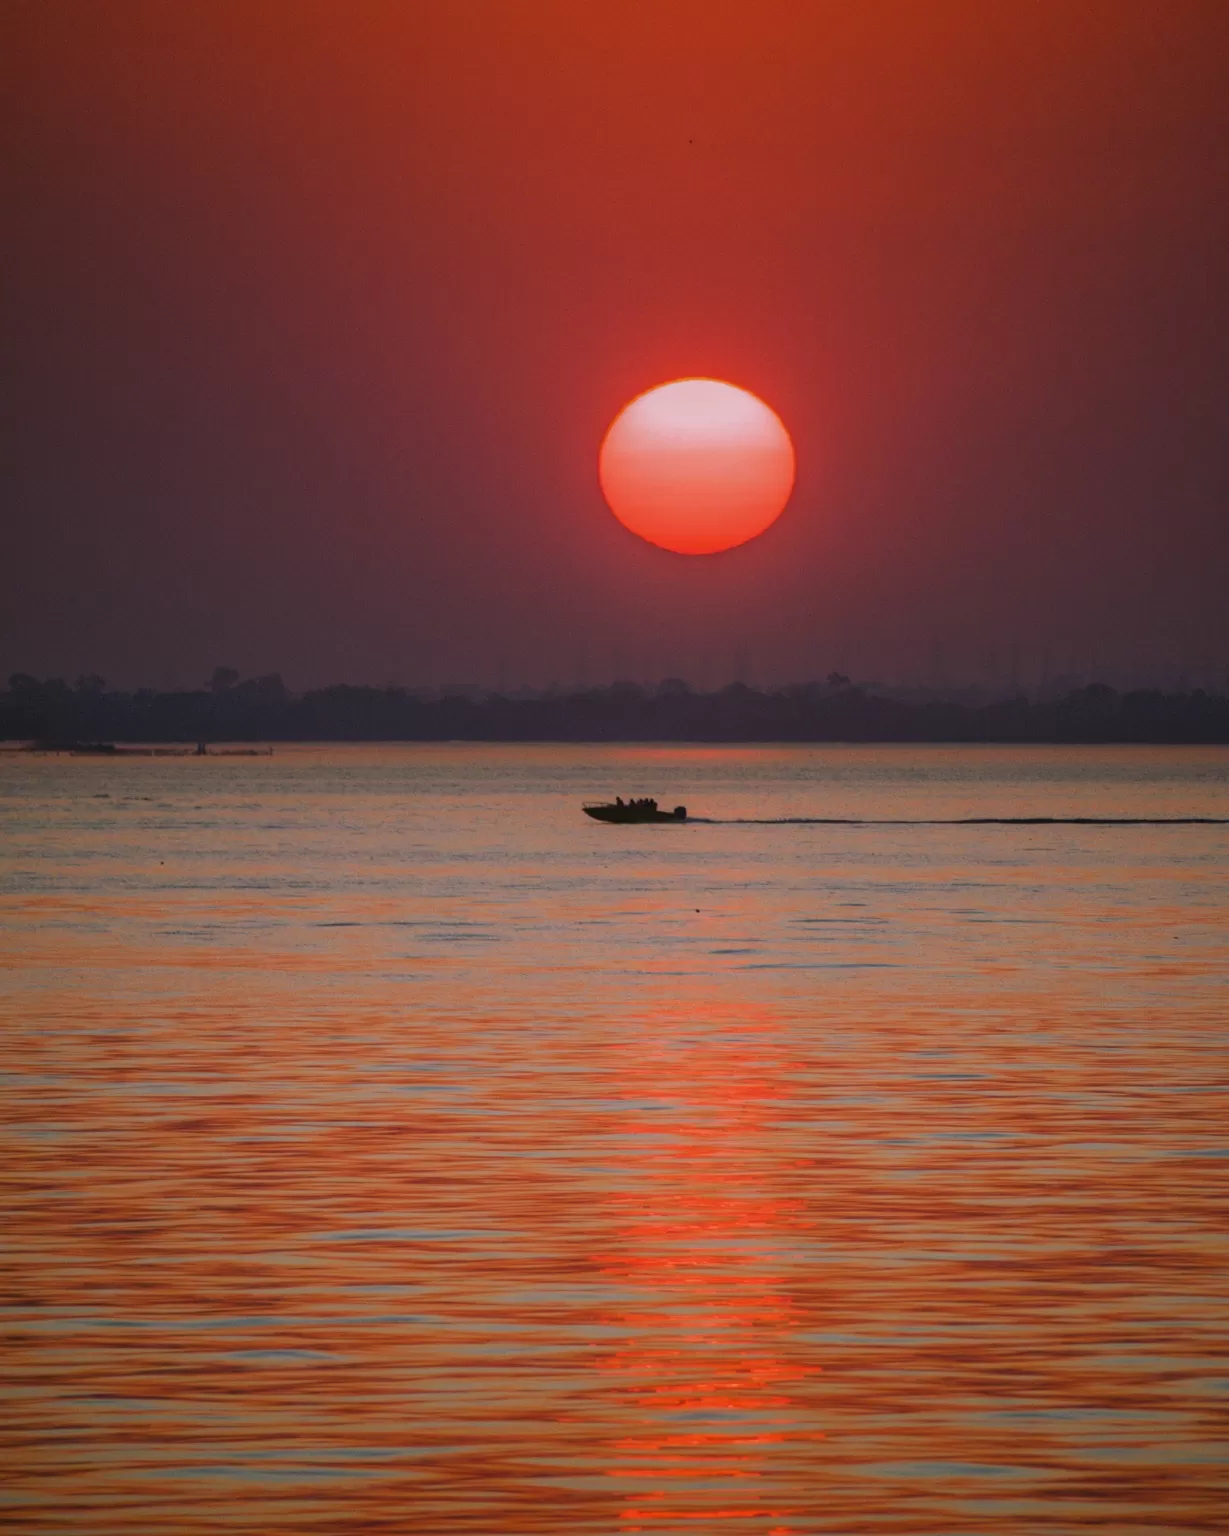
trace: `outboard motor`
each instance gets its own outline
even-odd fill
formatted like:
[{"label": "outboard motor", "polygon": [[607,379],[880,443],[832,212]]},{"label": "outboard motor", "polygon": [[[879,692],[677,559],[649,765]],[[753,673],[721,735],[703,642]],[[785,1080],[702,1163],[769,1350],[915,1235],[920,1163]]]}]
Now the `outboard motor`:
[{"label": "outboard motor", "polygon": [[687,815],[687,811],[685,806],[680,805],[675,807],[673,811],[673,818],[680,820],[685,820]]}]

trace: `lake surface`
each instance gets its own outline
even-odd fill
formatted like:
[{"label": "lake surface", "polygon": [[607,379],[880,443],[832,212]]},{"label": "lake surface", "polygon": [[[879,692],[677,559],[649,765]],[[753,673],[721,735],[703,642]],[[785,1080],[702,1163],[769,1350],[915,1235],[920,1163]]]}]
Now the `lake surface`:
[{"label": "lake surface", "polygon": [[[100,760],[0,755],[0,1016],[4,1022],[3,1528],[20,1533],[574,1533],[763,1533],[1203,1533],[1229,1530],[1229,826],[760,825],[736,817],[1229,816],[1229,753],[1215,749],[544,747],[283,748],[270,758]],[[713,823],[612,828],[583,819],[579,802],[620,792],[684,804]]]}]

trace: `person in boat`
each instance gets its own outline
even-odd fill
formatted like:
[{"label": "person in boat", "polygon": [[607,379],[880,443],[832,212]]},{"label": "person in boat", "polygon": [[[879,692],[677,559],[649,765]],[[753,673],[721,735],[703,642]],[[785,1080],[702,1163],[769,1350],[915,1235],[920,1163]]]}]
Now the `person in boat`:
[{"label": "person in boat", "polygon": [[620,796],[616,796],[616,801],[615,803],[617,807],[622,808],[624,803]]}]

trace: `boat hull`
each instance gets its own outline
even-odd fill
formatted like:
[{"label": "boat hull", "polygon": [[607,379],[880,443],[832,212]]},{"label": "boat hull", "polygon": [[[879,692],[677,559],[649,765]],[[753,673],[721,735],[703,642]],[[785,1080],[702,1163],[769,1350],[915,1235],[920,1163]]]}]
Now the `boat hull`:
[{"label": "boat hull", "polygon": [[610,805],[587,805],[582,808],[587,816],[603,822],[621,824],[648,823],[678,823],[686,820],[686,807],[678,807],[671,811],[656,810],[638,807]]}]

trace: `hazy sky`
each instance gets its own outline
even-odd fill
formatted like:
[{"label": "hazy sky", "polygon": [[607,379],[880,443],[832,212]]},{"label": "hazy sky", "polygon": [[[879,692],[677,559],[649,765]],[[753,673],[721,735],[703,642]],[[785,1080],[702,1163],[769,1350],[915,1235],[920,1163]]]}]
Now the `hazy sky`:
[{"label": "hazy sky", "polygon": [[[1223,0],[791,0],[149,0],[4,4],[6,392],[11,391],[0,587],[0,669],[196,684],[219,662],[291,682],[604,679],[681,673],[708,683],[744,676],[979,674],[1018,650],[1026,667],[1229,661],[1229,5]],[[763,395],[793,433],[800,471],[792,505],[759,541],[717,557],[673,556],[636,540],[606,511],[595,477],[600,437],[622,404],[655,382],[693,374],[721,376]]]}]

